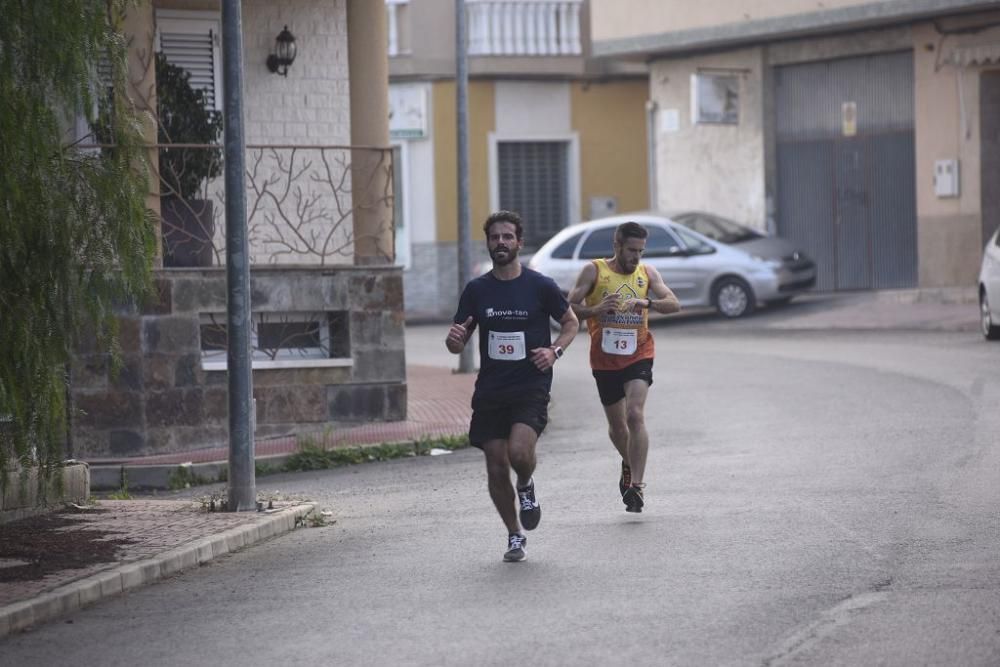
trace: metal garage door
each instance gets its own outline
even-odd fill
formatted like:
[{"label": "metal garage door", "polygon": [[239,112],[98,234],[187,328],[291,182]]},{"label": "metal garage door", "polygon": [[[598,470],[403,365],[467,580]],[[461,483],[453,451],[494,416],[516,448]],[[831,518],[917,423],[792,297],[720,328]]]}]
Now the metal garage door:
[{"label": "metal garage door", "polygon": [[914,287],[917,279],[913,77],[912,53],[908,52],[857,57],[775,68],[775,93],[777,156],[777,230],[812,255],[818,266],[817,289],[831,290]]}]

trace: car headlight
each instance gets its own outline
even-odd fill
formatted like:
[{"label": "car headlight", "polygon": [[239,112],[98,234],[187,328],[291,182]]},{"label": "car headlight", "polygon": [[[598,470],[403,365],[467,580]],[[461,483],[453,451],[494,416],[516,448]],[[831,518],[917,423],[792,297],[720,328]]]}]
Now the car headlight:
[{"label": "car headlight", "polygon": [[772,258],[767,258],[755,255],[751,255],[754,259],[762,263],[769,268],[775,269],[776,270],[781,268],[783,264],[780,259]]}]

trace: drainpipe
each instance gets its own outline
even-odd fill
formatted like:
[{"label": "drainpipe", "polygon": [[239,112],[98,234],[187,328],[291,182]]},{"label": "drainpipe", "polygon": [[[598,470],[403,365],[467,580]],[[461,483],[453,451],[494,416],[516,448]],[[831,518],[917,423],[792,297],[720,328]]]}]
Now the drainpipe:
[{"label": "drainpipe", "polygon": [[658,108],[658,104],[652,100],[648,100],[646,104],[647,126],[647,161],[649,210],[659,210],[657,183],[657,152],[656,129],[656,117]]}]

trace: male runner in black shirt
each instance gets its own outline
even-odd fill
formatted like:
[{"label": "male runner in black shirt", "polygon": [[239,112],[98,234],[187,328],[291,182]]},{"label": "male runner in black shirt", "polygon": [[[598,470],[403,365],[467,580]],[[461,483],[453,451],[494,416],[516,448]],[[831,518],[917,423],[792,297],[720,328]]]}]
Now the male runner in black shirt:
[{"label": "male runner in black shirt", "polygon": [[[479,328],[480,367],[472,401],[473,413],[469,431],[470,443],[484,451],[487,466],[489,494],[508,531],[508,543],[504,560],[510,562],[524,561],[526,539],[520,529],[531,530],[538,525],[541,514],[532,476],[536,464],[535,445],[546,424],[553,365],[576,335],[580,323],[557,286],[550,278],[520,265],[518,254],[523,245],[523,226],[519,215],[509,211],[498,211],[487,218],[484,227],[493,267],[490,272],[472,280],[465,287],[446,340],[447,350],[456,354],[461,353],[475,328]],[[561,329],[555,343],[551,342],[550,317],[560,322]],[[520,508],[520,523],[515,503],[515,491],[509,476],[512,467],[517,477],[517,504]]]}]

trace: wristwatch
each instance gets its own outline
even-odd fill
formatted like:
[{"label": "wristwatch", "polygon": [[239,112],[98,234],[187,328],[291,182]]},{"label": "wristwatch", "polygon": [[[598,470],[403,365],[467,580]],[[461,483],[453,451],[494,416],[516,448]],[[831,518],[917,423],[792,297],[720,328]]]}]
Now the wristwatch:
[{"label": "wristwatch", "polygon": [[563,356],[564,352],[563,348],[560,346],[554,346],[551,348],[553,351],[556,359],[560,359]]}]

